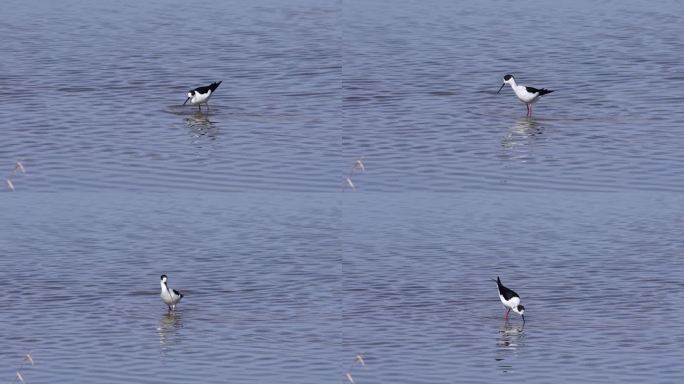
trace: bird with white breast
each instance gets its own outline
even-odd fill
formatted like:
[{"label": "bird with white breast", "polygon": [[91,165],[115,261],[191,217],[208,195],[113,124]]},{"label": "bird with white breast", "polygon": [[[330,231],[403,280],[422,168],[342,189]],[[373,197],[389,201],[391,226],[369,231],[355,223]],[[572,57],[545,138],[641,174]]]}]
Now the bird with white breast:
[{"label": "bird with white breast", "polygon": [[505,320],[508,320],[508,317],[511,310],[512,310],[522,316],[523,324],[525,321],[524,315],[525,307],[519,303],[521,302],[520,297],[517,293],[510,289],[504,286],[501,282],[498,276],[496,282],[497,282],[499,297],[504,306],[508,309],[505,316]]},{"label": "bird with white breast", "polygon": [[168,307],[170,311],[175,310],[176,304],[178,304],[183,297],[183,294],[174,289],[170,289],[167,282],[169,278],[165,274],[161,276],[161,293],[160,295],[162,300]]},{"label": "bird with white breast", "polygon": [[188,92],[186,101],[182,104],[185,105],[189,100],[192,105],[198,105],[200,112],[201,110],[201,104],[205,104],[208,110],[208,101],[222,82],[223,81],[215,82],[207,86],[204,86],[196,88]]},{"label": "bird with white breast", "polygon": [[527,116],[532,117],[532,104],[538,101],[540,97],[555,91],[542,88],[541,89],[520,85],[518,85],[513,75],[508,74],[503,77],[503,83],[497,94],[501,91],[506,84],[509,84],[514,91],[518,99],[527,105]]}]

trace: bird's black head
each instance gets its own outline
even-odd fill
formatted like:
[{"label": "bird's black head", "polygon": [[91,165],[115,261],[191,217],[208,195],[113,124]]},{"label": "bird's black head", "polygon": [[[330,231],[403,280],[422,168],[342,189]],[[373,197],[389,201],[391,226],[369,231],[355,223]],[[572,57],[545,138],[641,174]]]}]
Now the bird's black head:
[{"label": "bird's black head", "polygon": [[511,81],[512,82],[514,78],[513,75],[509,74],[508,74],[504,76],[503,81],[504,79],[503,83],[497,93],[497,94],[500,93],[500,92],[507,83],[512,85]]},{"label": "bird's black head", "polygon": [[182,104],[184,105],[192,98],[194,97],[195,93],[195,92],[196,91],[192,90],[188,92],[186,101]]},{"label": "bird's black head", "polygon": [[161,280],[163,281],[167,280],[167,276],[164,274],[162,275],[161,276]]},{"label": "bird's black head", "polygon": [[524,313],[525,309],[523,305],[518,305],[517,307],[517,311],[522,315]]}]

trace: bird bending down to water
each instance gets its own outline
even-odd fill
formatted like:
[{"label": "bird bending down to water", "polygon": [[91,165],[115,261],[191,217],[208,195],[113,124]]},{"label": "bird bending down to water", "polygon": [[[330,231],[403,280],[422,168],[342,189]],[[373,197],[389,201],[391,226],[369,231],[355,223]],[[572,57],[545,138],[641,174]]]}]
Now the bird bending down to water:
[{"label": "bird bending down to water", "polygon": [[189,100],[192,105],[198,105],[200,112],[202,103],[206,104],[208,109],[208,101],[209,99],[222,82],[223,81],[218,82],[214,82],[210,85],[196,88],[188,92],[186,100],[183,105],[185,105]]},{"label": "bird bending down to water", "polygon": [[508,321],[508,317],[511,310],[521,315],[523,322],[525,322],[524,313],[525,309],[523,305],[520,304],[520,298],[518,294],[512,290],[502,285],[498,276],[496,281],[498,286],[499,297],[504,306],[508,309],[504,318]]},{"label": "bird bending down to water", "polygon": [[161,275],[161,295],[160,293],[161,298],[164,302],[169,308],[169,310],[175,310],[175,307],[180,301],[183,297],[183,294],[174,289],[169,289],[167,282],[168,279],[166,275]]},{"label": "bird bending down to water", "polygon": [[517,85],[514,76],[510,74],[504,75],[503,81],[504,81],[497,94],[501,91],[506,84],[510,84],[511,87],[520,101],[526,104],[527,108],[527,116],[532,117],[532,104],[538,101],[542,96],[555,91],[542,88],[543,89],[538,89],[531,87],[521,85]]}]

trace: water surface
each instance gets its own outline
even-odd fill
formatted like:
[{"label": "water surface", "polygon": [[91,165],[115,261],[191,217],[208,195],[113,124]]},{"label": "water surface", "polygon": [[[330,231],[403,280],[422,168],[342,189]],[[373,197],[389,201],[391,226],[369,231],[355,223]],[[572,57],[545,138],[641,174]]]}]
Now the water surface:
[{"label": "water surface", "polygon": [[[100,383],[217,382],[279,382],[322,383],[335,376],[340,358],[340,254],[338,250],[339,209],[333,196],[288,194],[279,198],[270,194],[204,194],[201,198],[185,193],[136,197],[126,193],[16,193],[0,201],[3,215],[0,268],[5,301],[0,332],[2,377],[12,378],[23,354],[31,351],[37,366],[25,370],[26,380],[36,383],[79,381]],[[159,297],[159,280],[162,273],[169,275],[169,285],[186,295],[172,315]]]},{"label": "water surface", "polygon": [[[681,299],[684,242],[679,238],[684,226],[681,197],[663,193],[562,193],[525,193],[443,194],[414,192],[402,194],[348,194],[343,200],[343,298],[344,352],[365,351],[367,367],[353,369],[357,383],[488,383],[511,380],[529,383],[674,383],[679,381],[684,329]],[[526,308],[524,328],[517,314],[506,323],[494,280],[497,276],[520,295]]]},{"label": "water surface", "polygon": [[[681,376],[682,312],[677,293],[681,288],[683,153],[681,149],[684,30],[680,2],[603,1],[510,2],[490,0],[473,3],[446,1],[145,1],[8,1],[0,14],[0,123],[3,141],[0,154],[1,181],[21,158],[28,174],[12,176],[16,191],[0,193],[0,281],[6,303],[0,314],[0,376],[11,380],[22,355],[31,350],[37,365],[24,372],[28,382],[165,382],[318,383],[341,382],[355,355],[364,352],[368,365],[352,370],[357,383],[488,383],[511,380],[529,383],[678,382]],[[505,73],[514,73],[521,84],[556,90],[537,104],[530,120],[509,88],[495,95]],[[523,296],[528,321],[523,329],[516,317],[507,325],[491,279],[497,276]],[[181,105],[188,89],[223,79],[207,114]],[[175,315],[168,315],[158,296],[159,274],[187,295]],[[352,176],[357,193],[339,191],[355,160],[363,159],[367,171]]]},{"label": "water surface", "polygon": [[[343,92],[343,150],[345,158],[365,157],[373,176],[364,182],[366,190],[387,191],[571,190],[576,191],[620,191],[626,189],[682,191],[682,152],[679,145],[684,117],[681,106],[684,66],[678,55],[684,48],[684,29],[675,16],[683,10],[679,2],[648,3],[633,1],[561,1],[552,3],[488,1],[471,3],[446,1],[350,1],[343,8],[344,25]],[[556,90],[535,104],[533,119],[525,119],[526,109],[508,87],[496,95],[504,74],[513,73],[520,84]]]},{"label": "water surface", "polygon": [[[273,2],[208,1],[84,2],[67,0],[59,3],[47,1],[6,1],[0,21],[3,52],[0,102],[4,144],[0,157],[6,161],[23,158],[34,174],[17,185],[33,191],[135,190],[152,191],[185,190],[243,191],[252,190],[328,191],[338,189],[337,162],[339,155],[339,87],[340,69],[338,8],[334,3],[317,1]],[[181,107],[187,90],[219,80],[224,81],[210,101],[210,115],[199,114],[197,108]]]}]

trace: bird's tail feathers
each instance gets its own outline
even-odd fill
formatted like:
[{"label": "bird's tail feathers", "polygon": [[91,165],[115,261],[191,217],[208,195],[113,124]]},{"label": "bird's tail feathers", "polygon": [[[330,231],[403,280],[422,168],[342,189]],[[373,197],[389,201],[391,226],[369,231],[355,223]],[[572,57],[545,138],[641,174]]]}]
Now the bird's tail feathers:
[{"label": "bird's tail feathers", "polygon": [[540,97],[541,96],[554,92],[554,90],[543,89],[539,90]]},{"label": "bird's tail feathers", "polygon": [[220,82],[213,82],[210,86],[211,91],[214,92],[219,86],[222,82],[223,81],[218,81]]}]

